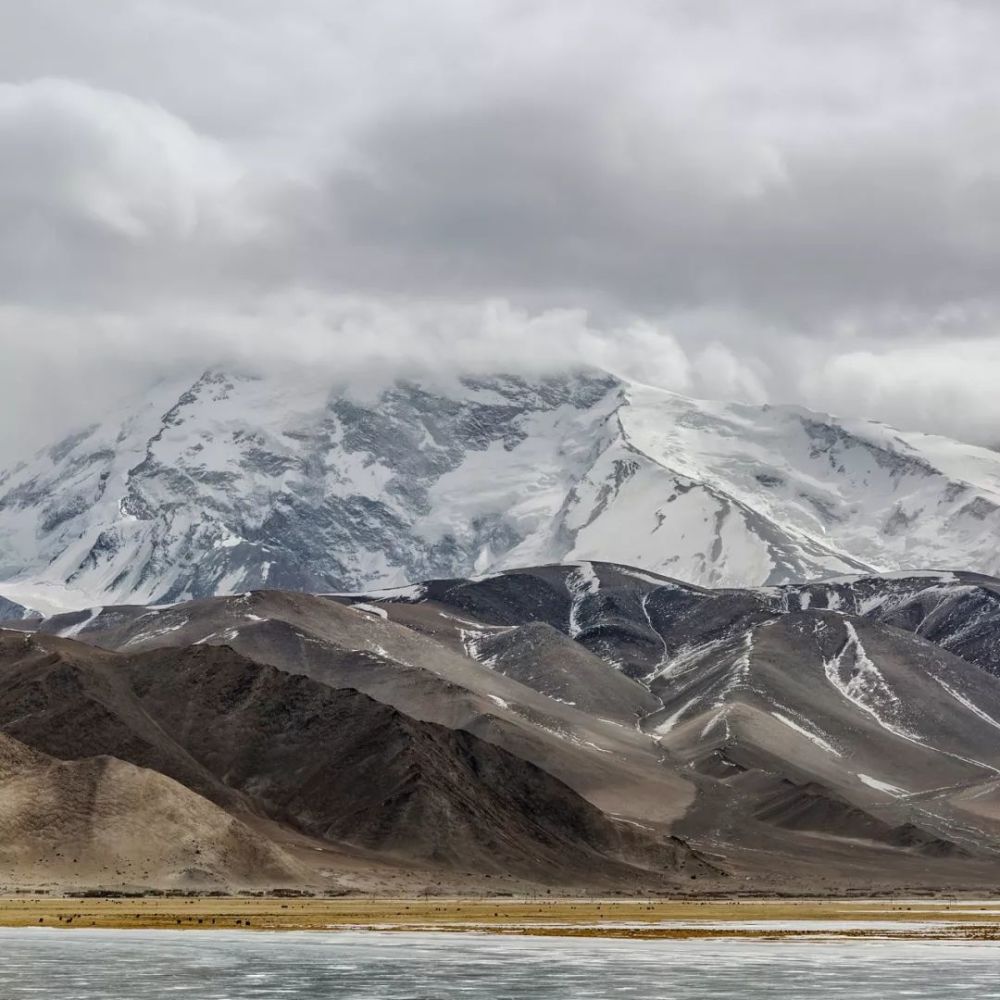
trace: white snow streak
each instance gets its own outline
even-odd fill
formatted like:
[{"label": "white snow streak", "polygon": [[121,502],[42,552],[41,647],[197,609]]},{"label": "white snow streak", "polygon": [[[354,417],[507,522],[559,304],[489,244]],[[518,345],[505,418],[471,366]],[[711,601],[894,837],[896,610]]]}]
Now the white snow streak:
[{"label": "white snow streak", "polygon": [[88,609],[87,617],[75,624],[59,631],[59,635],[64,638],[71,638],[78,635],[92,622],[98,617],[103,609],[103,606]]},{"label": "white snow streak", "polygon": [[[899,702],[878,670],[865,652],[852,623],[844,622],[849,637],[835,659],[823,662],[826,676],[837,690],[846,698],[873,718],[882,728],[896,736],[936,753],[1000,774],[1000,769],[988,763],[939,748],[925,742],[897,723],[887,720],[882,716],[899,708]],[[853,650],[855,672],[846,682],[840,671],[847,652]]]},{"label": "white snow streak", "polygon": [[841,695],[875,720],[878,725],[895,735],[908,740],[919,742],[914,734],[900,724],[898,719],[901,708],[900,702],[881,673],[864,650],[853,624],[845,620],[844,627],[848,637],[843,647],[833,659],[824,661],[824,670],[827,678]]},{"label": "white snow streak", "polygon": [[726,645],[729,640],[726,636],[699,644],[686,645],[679,648],[674,656],[656,668],[646,679],[647,683],[655,678],[668,677],[675,681],[691,669],[700,666],[704,656]]},{"label": "white snow streak", "polygon": [[1000,723],[976,705],[970,700],[948,684],[939,677],[932,678],[953,698],[983,721],[995,728],[1000,729]]},{"label": "white snow streak", "polygon": [[785,725],[806,738],[825,751],[839,757],[843,755],[830,743],[823,737],[817,733],[809,730],[780,713],[772,711],[772,715],[779,721]]},{"label": "white snow streak", "polygon": [[371,604],[358,602],[350,606],[352,609],[362,613],[374,615],[383,620],[388,620],[389,615],[384,609]]},{"label": "white snow streak", "polygon": [[566,585],[571,595],[571,605],[569,615],[568,635],[574,639],[582,630],[579,617],[580,609],[586,597],[597,594],[601,585],[591,562],[580,562],[574,571],[567,576]]},{"label": "white snow streak", "polygon": [[667,735],[674,727],[680,718],[694,705],[701,699],[701,695],[697,695],[687,701],[676,711],[654,728],[652,731],[654,735],[661,736]]},{"label": "white snow streak", "polygon": [[899,787],[880,781],[860,772],[857,776],[862,783],[872,788],[886,793],[896,797],[901,797],[909,795],[908,791]]},{"label": "white snow streak", "polygon": [[[141,631],[133,636],[124,643],[121,648],[124,649],[139,643],[151,640],[181,629],[189,623],[186,617],[178,622],[161,626],[148,631]],[[200,641],[203,642],[207,641],[207,638]]]},{"label": "white snow streak", "polygon": [[719,722],[723,722],[726,727],[726,732],[728,737],[728,727],[727,710],[723,709],[711,717],[705,725],[700,734],[701,738],[706,737],[709,733]]},{"label": "white snow streak", "polygon": [[753,630],[749,629],[745,634],[743,640],[743,649],[732,665],[730,673],[716,700],[715,705],[720,707],[724,702],[727,695],[748,683],[750,674],[750,663],[753,650]]}]

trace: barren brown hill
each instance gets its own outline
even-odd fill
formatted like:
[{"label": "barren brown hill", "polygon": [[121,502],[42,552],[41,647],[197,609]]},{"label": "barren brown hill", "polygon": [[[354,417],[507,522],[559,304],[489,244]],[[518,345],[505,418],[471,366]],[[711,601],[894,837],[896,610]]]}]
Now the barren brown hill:
[{"label": "barren brown hill", "polygon": [[162,774],[105,756],[73,761],[56,760],[0,733],[0,881],[17,883],[70,882],[97,884],[110,881],[195,888],[222,885],[277,885],[301,882],[308,872],[287,854],[218,807]]},{"label": "barren brown hill", "polygon": [[266,818],[324,842],[355,847],[396,859],[480,872],[513,872],[543,880],[599,878],[630,883],[667,876],[719,874],[678,840],[615,822],[548,773],[468,733],[416,720],[351,689],[333,689],[310,678],[254,663],[226,647],[204,646],[155,650],[130,656],[100,651],[66,639],[5,634],[0,641],[0,727],[35,748],[67,758],[104,754],[156,768],[234,812]]}]

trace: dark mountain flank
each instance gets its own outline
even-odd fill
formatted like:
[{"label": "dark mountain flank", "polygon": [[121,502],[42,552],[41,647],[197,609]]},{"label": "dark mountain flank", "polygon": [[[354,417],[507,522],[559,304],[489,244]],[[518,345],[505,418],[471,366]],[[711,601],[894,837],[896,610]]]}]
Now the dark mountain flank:
[{"label": "dark mountain flank", "polygon": [[5,633],[0,644],[0,728],[29,747],[70,761],[101,755],[159,771],[237,816],[265,818],[314,839],[392,859],[483,873],[505,872],[547,881],[586,880],[596,869],[604,880],[653,881],[674,874],[718,874],[678,840],[616,823],[543,770],[469,733],[419,721],[352,689],[339,689],[248,660],[227,647],[203,645],[125,655],[99,651],[74,641]]}]

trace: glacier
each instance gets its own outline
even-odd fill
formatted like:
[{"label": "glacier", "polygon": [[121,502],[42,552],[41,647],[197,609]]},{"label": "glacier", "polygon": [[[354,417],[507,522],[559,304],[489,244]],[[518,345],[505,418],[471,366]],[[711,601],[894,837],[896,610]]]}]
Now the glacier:
[{"label": "glacier", "polygon": [[116,602],[159,603],[266,588],[343,592],[399,587],[420,579],[480,576],[524,565],[605,559],[706,587],[747,587],[870,573],[955,569],[1000,573],[1000,552],[988,542],[1000,529],[1000,455],[983,448],[864,420],[842,419],[796,407],[698,400],[592,369],[534,378],[504,375],[393,382],[365,396],[317,375],[247,374],[213,369],[194,377],[163,381],[132,404],[69,436],[0,475],[0,597],[45,612]]}]

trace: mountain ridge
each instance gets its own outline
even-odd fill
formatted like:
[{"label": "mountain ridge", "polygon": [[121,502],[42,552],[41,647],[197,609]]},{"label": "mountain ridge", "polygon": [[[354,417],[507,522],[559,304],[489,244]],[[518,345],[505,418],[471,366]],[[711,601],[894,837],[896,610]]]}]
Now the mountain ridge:
[{"label": "mountain ridge", "polygon": [[[251,810],[343,849],[366,850],[379,862],[499,875],[492,853],[505,844],[503,870],[582,886],[588,864],[534,866],[525,856],[547,857],[557,841],[577,858],[593,858],[604,884],[651,885],[696,875],[700,892],[767,886],[769,891],[814,891],[818,888],[991,885],[1000,851],[1000,679],[995,674],[1000,581],[974,574],[916,572],[747,590],[702,588],[616,563],[578,562],[513,570],[474,579],[450,578],[388,591],[329,596],[267,590],[160,606],[110,606],[17,623],[22,632],[0,633],[0,731],[59,757],[107,753],[162,771],[239,817]],[[83,691],[51,657],[62,649],[90,672]],[[529,803],[544,793],[553,806],[534,824]],[[465,800],[473,805],[471,832],[452,837],[467,821]],[[149,728],[147,714],[183,751]]]}]

